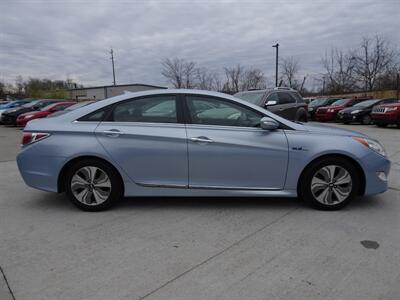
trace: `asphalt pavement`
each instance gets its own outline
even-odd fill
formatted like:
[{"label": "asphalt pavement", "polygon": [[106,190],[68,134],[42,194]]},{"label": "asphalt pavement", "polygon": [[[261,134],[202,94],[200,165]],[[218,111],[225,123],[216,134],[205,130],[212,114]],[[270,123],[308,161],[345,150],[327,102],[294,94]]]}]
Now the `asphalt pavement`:
[{"label": "asphalt pavement", "polygon": [[0,126],[0,299],[102,299],[363,299],[400,299],[400,129],[369,126],[340,126],[363,132],[381,141],[392,161],[392,170],[389,180],[389,189],[386,193],[372,197],[358,198],[342,211],[326,212],[311,209],[295,199],[209,198],[149,198],[127,199],[113,210],[97,213],[82,212],[74,207],[64,196],[31,189],[24,184],[18,172],[15,160],[21,137],[21,130]]}]

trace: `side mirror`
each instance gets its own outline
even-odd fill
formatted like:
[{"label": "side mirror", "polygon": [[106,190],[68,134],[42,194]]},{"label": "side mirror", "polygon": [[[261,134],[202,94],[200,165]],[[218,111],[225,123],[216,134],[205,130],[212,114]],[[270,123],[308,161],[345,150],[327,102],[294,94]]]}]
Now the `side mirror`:
[{"label": "side mirror", "polygon": [[271,118],[267,117],[263,117],[260,121],[260,125],[262,129],[267,130],[275,130],[279,128],[279,123],[275,120]]},{"label": "side mirror", "polygon": [[265,106],[272,106],[277,104],[277,101],[273,100],[268,100],[265,104]]}]

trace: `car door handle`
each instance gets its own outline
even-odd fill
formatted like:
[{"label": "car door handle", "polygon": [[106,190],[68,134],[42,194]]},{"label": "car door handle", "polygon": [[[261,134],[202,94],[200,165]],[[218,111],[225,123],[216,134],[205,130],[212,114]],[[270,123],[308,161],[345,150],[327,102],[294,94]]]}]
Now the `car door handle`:
[{"label": "car door handle", "polygon": [[203,136],[199,136],[201,137],[194,137],[190,138],[191,141],[201,143],[212,143],[213,141],[213,140]]},{"label": "car door handle", "polygon": [[107,130],[103,131],[103,135],[104,134],[111,137],[116,137],[123,134],[124,133],[116,129],[109,129],[111,130]]}]

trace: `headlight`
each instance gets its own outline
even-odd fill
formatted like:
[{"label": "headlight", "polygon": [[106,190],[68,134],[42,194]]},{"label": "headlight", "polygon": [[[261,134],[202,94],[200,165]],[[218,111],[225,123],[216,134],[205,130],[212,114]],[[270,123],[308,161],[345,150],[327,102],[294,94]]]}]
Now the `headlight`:
[{"label": "headlight", "polygon": [[387,112],[394,111],[398,109],[398,107],[386,107],[385,112]]},{"label": "headlight", "polygon": [[31,115],[26,115],[25,118],[31,118],[35,115],[29,114]]},{"label": "headlight", "polygon": [[355,110],[350,113],[352,114],[356,114],[362,111],[360,110]]},{"label": "headlight", "polygon": [[354,139],[372,150],[386,157],[386,153],[384,147],[378,142],[374,140],[366,138],[357,137],[353,137],[353,139]]},{"label": "headlight", "polygon": [[328,109],[328,112],[334,112],[334,109]]}]

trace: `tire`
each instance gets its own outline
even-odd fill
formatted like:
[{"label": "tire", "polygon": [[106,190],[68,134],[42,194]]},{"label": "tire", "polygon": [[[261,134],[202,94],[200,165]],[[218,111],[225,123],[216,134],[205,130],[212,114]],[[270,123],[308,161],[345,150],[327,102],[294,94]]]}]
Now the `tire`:
[{"label": "tire", "polygon": [[[337,210],[342,208],[358,195],[360,184],[360,174],[354,165],[349,161],[343,158],[337,157],[325,157],[327,158],[322,158],[312,163],[304,171],[299,181],[298,191],[300,198],[315,208],[322,210]],[[339,178],[343,183],[341,184],[337,184]],[[333,170],[333,180],[330,174]]]},{"label": "tire", "polygon": [[375,123],[376,125],[377,126],[382,128],[387,127],[387,124],[383,123]]},{"label": "tire", "polygon": [[102,211],[107,209],[114,205],[123,197],[124,193],[123,183],[119,174],[111,165],[103,161],[95,159],[84,159],[72,165],[66,172],[65,189],[67,196],[71,202],[79,208],[85,211]]},{"label": "tire", "polygon": [[307,122],[308,120],[306,113],[301,113],[301,114],[297,116],[296,121],[303,122]]},{"label": "tire", "polygon": [[372,120],[370,116],[371,115],[366,114],[368,115],[364,115],[362,118],[362,124],[365,125],[370,125]]}]

